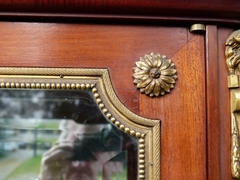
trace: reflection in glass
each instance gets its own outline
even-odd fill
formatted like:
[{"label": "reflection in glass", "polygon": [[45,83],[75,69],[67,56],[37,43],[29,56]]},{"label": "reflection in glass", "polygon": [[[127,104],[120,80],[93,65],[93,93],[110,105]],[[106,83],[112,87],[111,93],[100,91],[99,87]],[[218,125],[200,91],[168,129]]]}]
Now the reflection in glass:
[{"label": "reflection in glass", "polygon": [[91,91],[85,90],[78,91],[70,90],[9,90],[0,90],[0,180],[30,180],[34,179],[40,175],[42,180],[57,180],[61,179],[66,180],[95,180],[101,179],[108,180],[137,179],[137,139],[121,131],[113,125],[104,117],[93,99]]}]

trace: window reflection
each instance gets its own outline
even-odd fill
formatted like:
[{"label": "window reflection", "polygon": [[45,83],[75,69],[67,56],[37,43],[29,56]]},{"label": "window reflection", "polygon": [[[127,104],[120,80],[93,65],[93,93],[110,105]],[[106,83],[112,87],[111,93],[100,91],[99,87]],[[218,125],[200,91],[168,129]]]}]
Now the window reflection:
[{"label": "window reflection", "polygon": [[48,179],[85,180],[89,179],[93,180],[98,179],[110,180],[121,179],[137,179],[137,139],[126,134],[115,127],[104,117],[93,100],[91,92],[87,90],[77,91],[71,90],[67,91],[47,90],[1,90],[0,101],[0,179],[7,180],[18,180],[34,179],[39,175],[43,179]]}]

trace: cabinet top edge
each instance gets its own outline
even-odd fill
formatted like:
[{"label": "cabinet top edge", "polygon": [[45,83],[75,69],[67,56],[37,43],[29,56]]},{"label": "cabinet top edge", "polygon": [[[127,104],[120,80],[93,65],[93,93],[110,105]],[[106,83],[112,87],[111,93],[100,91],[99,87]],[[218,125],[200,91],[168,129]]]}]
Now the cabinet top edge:
[{"label": "cabinet top edge", "polygon": [[58,0],[60,1],[52,0],[6,0],[2,1],[0,0],[0,20],[13,20],[18,19],[23,20],[27,17],[37,21],[42,18],[49,17],[53,19],[53,21],[57,20],[66,19],[93,18],[97,18],[104,19],[108,18],[113,19],[124,19],[123,17],[134,19],[149,19],[154,20],[158,19],[163,20],[170,16],[169,20],[180,20],[188,22],[205,22],[217,24],[221,23],[240,24],[240,1],[238,0],[196,0],[187,2],[184,0],[155,0],[151,1],[147,0],[126,0],[122,1],[110,0]]}]

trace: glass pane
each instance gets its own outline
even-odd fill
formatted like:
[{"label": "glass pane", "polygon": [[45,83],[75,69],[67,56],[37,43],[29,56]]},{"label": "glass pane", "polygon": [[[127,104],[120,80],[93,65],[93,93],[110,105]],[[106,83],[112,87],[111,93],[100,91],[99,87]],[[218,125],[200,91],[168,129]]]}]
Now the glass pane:
[{"label": "glass pane", "polygon": [[137,138],[131,136],[121,131],[110,123],[102,114],[95,103],[90,90],[29,90],[9,90],[0,90],[0,180],[31,180],[36,178],[40,174],[43,180],[47,179],[52,180],[98,180],[102,179],[107,180],[116,180],[137,179],[137,172],[138,142]]}]

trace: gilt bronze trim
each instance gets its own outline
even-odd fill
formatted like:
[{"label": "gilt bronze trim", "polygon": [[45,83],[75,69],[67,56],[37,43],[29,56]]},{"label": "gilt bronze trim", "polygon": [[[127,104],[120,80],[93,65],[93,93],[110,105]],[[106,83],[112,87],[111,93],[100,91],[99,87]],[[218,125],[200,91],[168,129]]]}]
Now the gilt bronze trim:
[{"label": "gilt bronze trim", "polygon": [[162,95],[163,95],[170,92],[170,90],[174,88],[174,85],[177,78],[175,66],[172,62],[170,58],[169,60],[165,55],[156,54],[152,53],[149,55],[145,55],[144,57],[140,57],[140,60],[135,63],[137,65],[133,68],[134,72],[133,76],[134,78],[134,84],[136,84],[137,88],[140,89],[140,92],[150,96],[151,97]]},{"label": "gilt bronze trim", "polygon": [[147,179],[160,180],[160,121],[144,118],[137,115],[128,110],[120,101],[114,91],[110,79],[108,69],[60,68],[18,68],[0,67],[0,88],[6,88],[10,89],[14,88],[25,89],[70,89],[68,90],[75,89],[76,90],[87,89],[91,90],[96,101],[96,102],[103,113],[110,122],[121,130],[137,138],[138,138],[138,144],[139,148],[138,153],[138,179],[142,180]]},{"label": "gilt bronze trim", "polygon": [[239,85],[240,63],[240,30],[236,31],[234,31],[229,37],[226,42],[226,49],[225,53],[226,57],[226,61],[229,72],[228,81],[228,86],[230,90],[231,118],[231,162],[232,176],[237,179],[240,179],[240,146],[239,148],[240,142],[239,128],[240,126],[240,90]]}]

